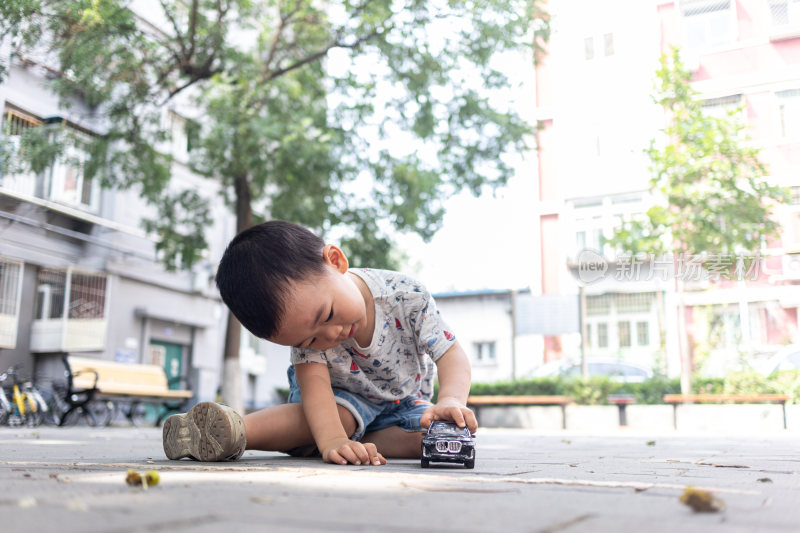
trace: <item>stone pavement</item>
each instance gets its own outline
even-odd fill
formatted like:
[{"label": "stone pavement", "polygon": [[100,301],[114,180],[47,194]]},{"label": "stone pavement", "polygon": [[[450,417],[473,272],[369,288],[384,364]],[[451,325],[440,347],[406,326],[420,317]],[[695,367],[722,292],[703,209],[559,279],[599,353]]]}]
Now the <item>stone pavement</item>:
[{"label": "stone pavement", "polygon": [[[622,430],[604,433],[494,429],[482,429],[478,434],[476,468],[468,471],[454,464],[423,471],[417,460],[393,460],[383,467],[327,465],[317,459],[297,459],[274,453],[248,452],[238,463],[205,463],[165,460],[159,430],[128,428],[0,428],[0,532],[214,532],[227,531],[310,532],[507,532],[569,533],[590,532],[800,532],[800,433],[780,432],[751,436],[670,433],[652,434]],[[696,513],[678,500],[687,485],[713,491],[726,507],[718,513]],[[124,482],[127,469],[160,471],[161,483],[145,491]]]}]

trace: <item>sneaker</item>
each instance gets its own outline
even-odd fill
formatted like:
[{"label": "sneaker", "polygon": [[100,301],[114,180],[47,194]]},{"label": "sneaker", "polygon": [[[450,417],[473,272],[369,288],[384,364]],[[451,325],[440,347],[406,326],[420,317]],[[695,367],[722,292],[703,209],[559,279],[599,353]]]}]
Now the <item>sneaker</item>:
[{"label": "sneaker", "polygon": [[163,428],[163,447],[166,455],[171,461],[187,457],[201,461],[233,461],[240,458],[246,448],[246,437],[243,419],[238,413],[229,407],[212,402],[202,402],[191,408],[187,413],[172,415],[165,422]]}]

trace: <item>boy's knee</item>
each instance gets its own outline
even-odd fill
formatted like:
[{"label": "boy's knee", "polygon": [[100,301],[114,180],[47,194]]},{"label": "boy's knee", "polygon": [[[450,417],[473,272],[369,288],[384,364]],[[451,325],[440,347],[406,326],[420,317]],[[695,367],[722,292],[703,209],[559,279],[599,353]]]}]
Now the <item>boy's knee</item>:
[{"label": "boy's knee", "polygon": [[352,414],[348,409],[341,405],[337,404],[337,407],[341,423],[349,439],[355,432],[357,428],[357,423],[355,418]]}]

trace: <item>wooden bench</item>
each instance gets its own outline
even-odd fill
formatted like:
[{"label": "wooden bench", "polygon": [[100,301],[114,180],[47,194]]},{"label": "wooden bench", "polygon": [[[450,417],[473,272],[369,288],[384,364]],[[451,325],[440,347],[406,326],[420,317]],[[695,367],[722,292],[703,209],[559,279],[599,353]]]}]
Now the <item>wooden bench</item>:
[{"label": "wooden bench", "polygon": [[[73,411],[80,410],[90,416],[86,405],[93,400],[128,400],[132,404],[127,416],[132,420],[136,405],[142,402],[159,403],[172,410],[179,409],[193,396],[193,391],[184,389],[170,389],[164,369],[156,365],[122,363],[70,355],[62,358],[66,369],[67,387],[65,398],[70,407],[62,417],[62,424]],[[155,422],[159,425],[167,410]]]},{"label": "wooden bench", "polygon": [[703,403],[780,403],[782,407],[784,429],[787,429],[786,404],[792,397],[786,394],[708,394],[667,394],[662,398],[665,403],[673,405],[673,417],[674,427],[677,428],[677,408],[680,404]]},{"label": "wooden bench", "polygon": [[528,406],[532,405],[549,406],[560,406],[562,411],[562,428],[566,430],[566,406],[574,402],[573,398],[565,396],[551,395],[473,395],[468,397],[467,405],[475,411],[477,418],[480,406]]}]

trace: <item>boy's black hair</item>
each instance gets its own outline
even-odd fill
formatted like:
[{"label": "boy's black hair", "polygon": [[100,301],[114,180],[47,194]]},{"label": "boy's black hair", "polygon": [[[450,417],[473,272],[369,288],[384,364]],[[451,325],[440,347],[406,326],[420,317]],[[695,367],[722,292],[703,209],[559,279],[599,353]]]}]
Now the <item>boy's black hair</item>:
[{"label": "boy's black hair", "polygon": [[312,275],[324,272],[325,262],[323,256],[324,241],[306,228],[297,224],[280,220],[272,220],[244,230],[234,237],[225,250],[217,270],[216,283],[224,302],[245,328],[258,337],[268,339],[277,332],[284,315],[289,283],[307,279]]}]

